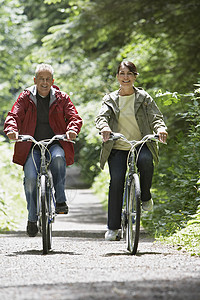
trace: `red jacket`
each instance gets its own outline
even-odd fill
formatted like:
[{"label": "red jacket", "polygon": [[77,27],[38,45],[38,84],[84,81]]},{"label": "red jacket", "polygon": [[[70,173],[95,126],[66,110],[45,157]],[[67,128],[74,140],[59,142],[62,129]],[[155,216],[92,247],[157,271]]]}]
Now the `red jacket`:
[{"label": "red jacket", "polygon": [[[31,87],[24,90],[19,96],[17,100],[14,104],[5,121],[4,127],[4,131],[6,134],[10,131],[17,131],[21,134],[28,134],[34,136],[36,126],[37,116],[37,110],[36,87],[35,85]],[[57,86],[53,85],[50,92],[49,124],[55,134],[65,134],[67,130],[72,130],[79,134],[82,124],[82,120],[80,116],[79,116],[75,107],[71,101],[68,95],[60,90]],[[15,148],[13,158],[13,162],[23,166],[25,163],[31,147],[31,143],[27,142],[15,142]],[[67,166],[73,164],[74,160],[74,149],[72,143],[60,141],[65,153],[66,162]]]}]

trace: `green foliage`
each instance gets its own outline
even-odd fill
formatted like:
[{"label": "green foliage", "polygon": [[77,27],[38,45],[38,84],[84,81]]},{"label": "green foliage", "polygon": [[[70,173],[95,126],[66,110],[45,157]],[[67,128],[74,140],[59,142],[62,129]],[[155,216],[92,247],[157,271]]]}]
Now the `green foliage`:
[{"label": "green foliage", "polygon": [[100,171],[99,163],[97,163],[99,159],[101,142],[99,134],[94,125],[94,120],[96,115],[98,104],[94,101],[92,104],[92,100],[90,103],[84,104],[80,106],[79,111],[80,115],[83,117],[84,122],[83,129],[79,136],[80,150],[79,162],[81,162],[82,173],[86,175],[85,177],[84,175],[84,180],[87,184],[91,185],[94,179],[94,178]]},{"label": "green foliage", "polygon": [[101,202],[105,210],[107,210],[108,200],[108,191],[110,178],[109,173],[108,166],[106,163],[105,169],[100,172],[98,176],[96,176],[93,183],[92,188],[95,193],[101,200]]},{"label": "green foliage", "polygon": [[181,249],[188,251],[192,255],[196,255],[200,256],[200,207],[195,215],[191,216],[191,220],[188,221],[186,227],[179,231],[176,231],[173,235],[169,237],[165,237],[163,240],[168,243],[172,244],[178,248],[178,250],[183,250]]},{"label": "green foliage", "polygon": [[[80,1],[68,1],[69,7],[65,10],[66,18],[63,23],[49,28],[49,35],[44,38],[44,45],[51,49],[61,57],[63,62],[68,60],[72,61],[82,55],[96,63],[101,74],[105,74],[107,78],[114,75],[118,62],[125,58],[134,60],[137,64],[143,77],[142,81],[145,88],[155,87],[160,87],[165,90],[169,88],[181,92],[186,91],[191,88],[192,83],[198,79],[199,73],[199,57],[198,50],[200,41],[199,34],[196,30],[199,25],[199,2],[195,0],[190,1],[182,0],[177,3],[172,0],[167,2],[158,0],[151,1],[151,3],[147,0],[140,1],[136,0],[129,2],[125,0],[118,0],[90,1],[78,0]],[[65,1],[60,2],[64,7]]]},{"label": "green foliage", "polygon": [[0,50],[1,59],[0,72],[0,88],[1,94],[0,98],[1,104],[1,111],[7,110],[10,105],[10,101],[13,101],[13,97],[15,94],[21,87],[24,83],[21,76],[22,72],[25,71],[28,75],[28,69],[24,63],[24,59],[25,53],[29,47],[31,43],[32,36],[31,35],[30,23],[27,22],[27,18],[23,13],[23,9],[20,5],[20,2],[17,0],[5,0],[1,1],[0,16],[0,39],[1,43]]},{"label": "green foliage", "polygon": [[[199,221],[194,220],[195,217],[193,216],[196,212],[200,203],[200,198],[198,185],[200,160],[199,156],[200,150],[200,130],[199,126],[200,122],[200,103],[199,90],[196,90],[194,94],[190,96],[190,101],[185,106],[185,113],[178,113],[176,117],[184,121],[184,132],[181,131],[180,128],[176,128],[176,132],[172,133],[172,138],[169,134],[168,146],[161,148],[161,158],[160,163],[154,175],[154,195],[155,207],[153,212],[144,215],[142,219],[143,225],[148,228],[151,232],[159,237],[162,236],[164,237],[172,235],[171,240],[173,240],[173,234],[176,232],[174,237],[182,239],[183,244],[185,234],[186,236],[192,227],[187,229],[188,226],[192,225],[190,220],[193,219],[193,223],[199,223]],[[200,233],[197,225],[197,227],[195,235]],[[195,215],[198,220],[199,218],[199,213]],[[187,244],[187,239],[185,241]]]},{"label": "green foliage", "polygon": [[1,151],[0,164],[1,173],[0,182],[0,231],[16,228],[17,224],[21,221],[22,217],[25,217],[26,208],[24,199],[23,190],[22,168],[15,165],[11,163],[11,161],[13,150],[13,145],[6,143],[2,137],[0,140],[0,153]]}]

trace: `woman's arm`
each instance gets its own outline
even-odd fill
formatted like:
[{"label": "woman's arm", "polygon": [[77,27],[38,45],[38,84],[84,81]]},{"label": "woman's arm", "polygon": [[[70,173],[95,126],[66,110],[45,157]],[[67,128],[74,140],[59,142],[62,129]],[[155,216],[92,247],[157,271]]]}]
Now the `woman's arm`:
[{"label": "woman's arm", "polygon": [[100,130],[103,141],[104,142],[105,142],[110,138],[111,128],[109,127],[109,123],[111,112],[111,110],[108,105],[104,101],[100,110],[99,113],[95,119],[96,128]]}]

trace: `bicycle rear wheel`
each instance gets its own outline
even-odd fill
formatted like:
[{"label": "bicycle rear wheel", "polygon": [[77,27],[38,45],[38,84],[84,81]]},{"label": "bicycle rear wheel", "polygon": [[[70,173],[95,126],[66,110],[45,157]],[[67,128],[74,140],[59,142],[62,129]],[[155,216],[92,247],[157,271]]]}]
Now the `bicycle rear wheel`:
[{"label": "bicycle rear wheel", "polygon": [[42,227],[41,225],[42,231],[42,238],[43,250],[43,254],[47,254],[49,249],[48,242],[49,228],[48,230],[49,225],[48,218],[48,208],[46,194],[46,184],[45,175],[42,175],[41,178],[41,199],[42,217]]},{"label": "bicycle rear wheel", "polygon": [[135,255],[137,251],[139,239],[140,225],[141,202],[141,200],[140,183],[138,174],[134,173],[133,176],[131,183],[129,187],[127,201],[127,209],[128,215],[127,222],[128,220],[127,229],[127,235],[128,249],[131,253],[131,254]]}]

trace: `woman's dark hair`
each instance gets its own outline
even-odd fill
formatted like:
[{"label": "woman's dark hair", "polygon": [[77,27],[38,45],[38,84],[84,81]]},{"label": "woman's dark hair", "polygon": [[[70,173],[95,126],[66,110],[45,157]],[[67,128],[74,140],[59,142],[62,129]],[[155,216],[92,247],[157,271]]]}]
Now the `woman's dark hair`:
[{"label": "woman's dark hair", "polygon": [[136,67],[132,62],[128,61],[123,61],[119,64],[117,74],[119,74],[120,68],[124,66],[128,68],[130,72],[134,73],[135,75],[139,75],[138,71],[137,73],[137,69]]}]

